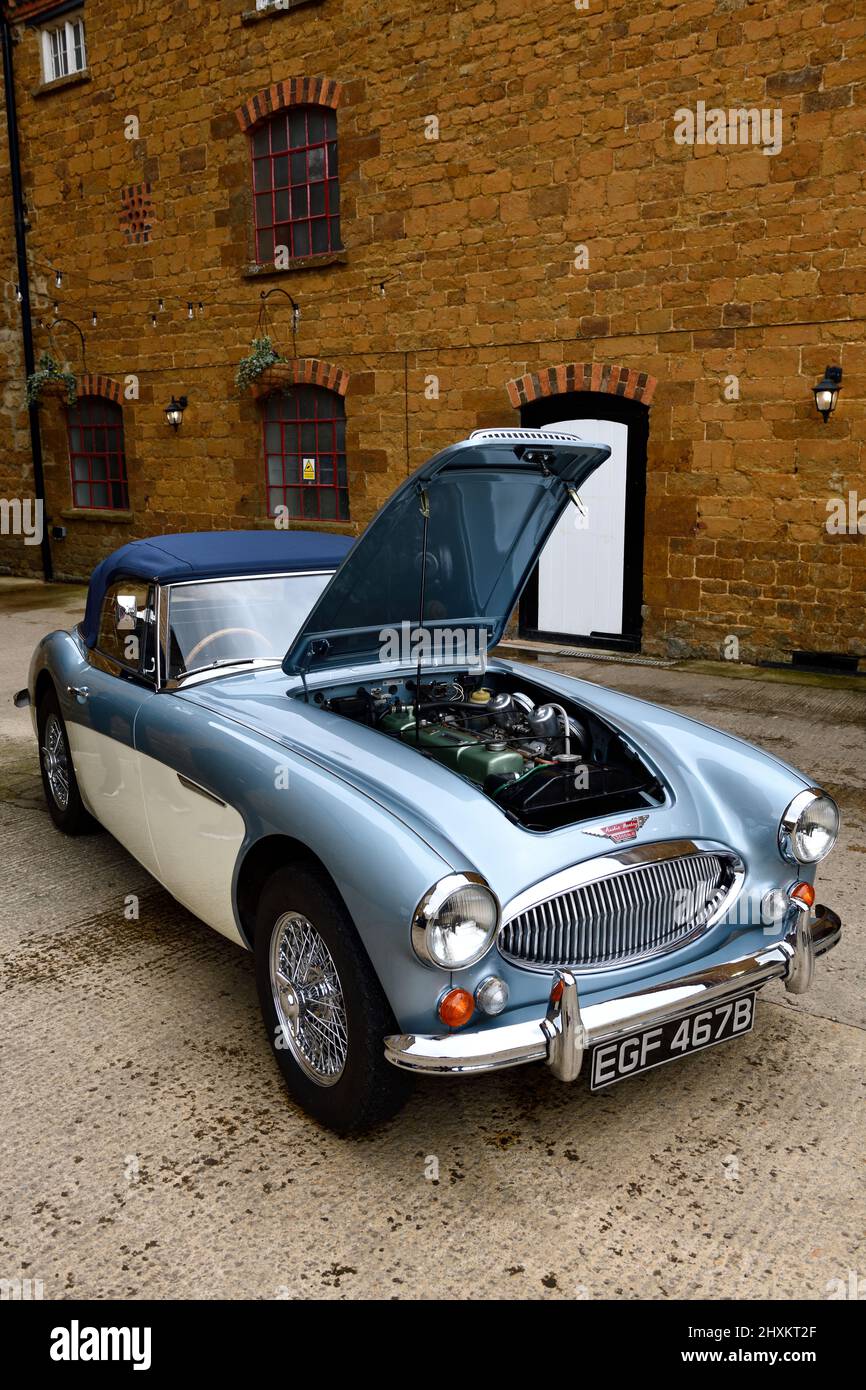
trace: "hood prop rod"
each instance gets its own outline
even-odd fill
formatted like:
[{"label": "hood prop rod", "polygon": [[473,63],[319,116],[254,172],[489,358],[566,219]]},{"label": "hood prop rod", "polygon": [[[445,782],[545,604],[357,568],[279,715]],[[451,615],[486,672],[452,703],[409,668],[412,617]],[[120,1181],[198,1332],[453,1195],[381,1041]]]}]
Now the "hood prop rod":
[{"label": "hood prop rod", "polygon": [[415,738],[416,746],[420,744],[420,694],[423,644],[422,639],[426,590],[426,580],[430,507],[428,493],[419,482],[418,489],[420,501],[420,510],[423,518],[422,547],[418,619],[419,635],[418,654],[414,698]]}]

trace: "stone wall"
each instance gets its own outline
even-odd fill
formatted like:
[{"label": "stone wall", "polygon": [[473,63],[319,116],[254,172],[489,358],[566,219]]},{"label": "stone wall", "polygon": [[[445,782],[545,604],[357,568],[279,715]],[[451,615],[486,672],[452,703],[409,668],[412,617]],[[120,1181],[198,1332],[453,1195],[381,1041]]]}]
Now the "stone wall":
[{"label": "stone wall", "polygon": [[[865,653],[866,535],[827,533],[827,500],[855,489],[864,496],[866,38],[855,0],[808,4],[803,0],[611,0],[580,9],[568,0],[466,0],[457,7],[405,1],[314,0],[258,15],[247,0],[86,0],[88,76],[42,92],[37,32],[18,26],[17,78],[35,279],[86,334],[87,367],[139,392],[124,404],[131,514],[102,521],[72,511],[62,403],[43,405],[49,514],[69,535],[53,545],[58,575],[80,576],[121,540],[164,530],[267,524],[259,403],[233,386],[234,367],[256,333],[262,290],[285,289],[301,307],[294,341],[290,303],[279,294],[268,301],[270,329],[287,358],[326,362],[346,374],[351,531],[359,531],[409,468],[472,428],[518,420],[508,382],[558,365],[610,365],[657,381],[650,410],[645,562],[645,651],[718,655],[727,637],[739,636],[742,657],[779,658],[792,647]],[[344,253],[279,273],[252,270],[250,170],[246,121],[314,84],[337,109]],[[5,290],[0,315],[0,496],[15,496],[30,468],[14,304]],[[742,144],[678,143],[679,110],[758,110],[770,124]],[[815,412],[810,389],[830,361],[845,371],[839,408],[826,426]],[[19,571],[39,554],[1,537],[0,565]],[[177,435],[164,422],[167,399],[185,392],[190,404]],[[11,248],[4,146],[0,142],[0,229]],[[75,333],[54,335],[75,372],[85,370]],[[64,288],[54,293],[49,265],[63,267]],[[15,278],[10,248],[2,275]]]}]

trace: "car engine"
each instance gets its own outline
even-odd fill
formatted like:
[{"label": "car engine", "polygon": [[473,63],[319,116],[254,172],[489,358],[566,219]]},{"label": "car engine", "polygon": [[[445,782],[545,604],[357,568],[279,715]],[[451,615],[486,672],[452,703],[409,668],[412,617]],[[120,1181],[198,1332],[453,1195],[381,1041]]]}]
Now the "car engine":
[{"label": "car engine", "polygon": [[660,805],[665,794],[653,772],[615,729],[593,712],[557,701],[534,682],[516,679],[498,671],[480,676],[461,673],[416,682],[412,679],[315,692],[312,700],[322,708],[364,724],[403,742],[474,783],[510,818],[529,830],[545,831],[610,813]]}]

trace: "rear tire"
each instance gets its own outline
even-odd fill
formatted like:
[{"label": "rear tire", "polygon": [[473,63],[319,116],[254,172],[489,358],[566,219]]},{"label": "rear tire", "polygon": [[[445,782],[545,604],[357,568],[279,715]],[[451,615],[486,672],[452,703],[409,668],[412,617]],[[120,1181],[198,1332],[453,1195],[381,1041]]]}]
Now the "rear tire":
[{"label": "rear tire", "polygon": [[49,812],[54,823],[65,834],[74,836],[92,833],[100,829],[98,822],[87,812],[82,801],[72,761],[67,734],[56,691],[52,688],[41,698],[37,712],[37,728],[43,789]]},{"label": "rear tire", "polygon": [[398,1030],[386,998],[343,903],[325,874],[310,866],[279,868],[265,883],[258,904],[255,938],[256,977],[261,1009],[270,1045],[291,1095],[299,1105],[322,1124],[342,1135],[365,1130],[393,1116],[406,1101],[412,1081],[384,1058],[383,1038]]}]

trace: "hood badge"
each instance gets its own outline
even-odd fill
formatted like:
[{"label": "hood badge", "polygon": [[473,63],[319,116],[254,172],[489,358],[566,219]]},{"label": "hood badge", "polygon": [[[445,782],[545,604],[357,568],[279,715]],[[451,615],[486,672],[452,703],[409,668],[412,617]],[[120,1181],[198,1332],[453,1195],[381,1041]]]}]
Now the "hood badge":
[{"label": "hood badge", "polygon": [[598,830],[587,830],[583,832],[600,838],[609,838],[613,843],[618,844],[635,839],[638,832],[649,818],[647,815],[640,815],[609,825]]}]

